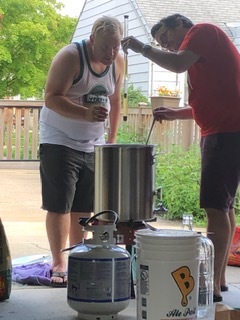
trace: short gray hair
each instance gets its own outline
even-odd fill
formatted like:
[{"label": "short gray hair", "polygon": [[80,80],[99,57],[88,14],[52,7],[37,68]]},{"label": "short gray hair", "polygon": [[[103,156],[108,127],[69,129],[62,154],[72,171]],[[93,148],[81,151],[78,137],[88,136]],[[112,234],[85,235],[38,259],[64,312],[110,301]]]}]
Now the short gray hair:
[{"label": "short gray hair", "polygon": [[119,20],[117,18],[108,16],[104,16],[102,17],[97,19],[94,23],[92,29],[92,33],[93,35],[97,35],[100,32],[108,32],[111,34],[120,33],[121,36],[123,36],[123,27]]}]

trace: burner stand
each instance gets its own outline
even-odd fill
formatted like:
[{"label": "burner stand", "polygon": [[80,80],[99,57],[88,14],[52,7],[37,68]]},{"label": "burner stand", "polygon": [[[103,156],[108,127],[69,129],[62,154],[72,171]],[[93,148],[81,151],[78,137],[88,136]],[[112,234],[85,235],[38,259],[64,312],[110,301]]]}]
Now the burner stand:
[{"label": "burner stand", "polygon": [[[147,228],[145,224],[141,221],[128,221],[126,222],[118,222],[116,226],[117,230],[114,233],[114,237],[116,240],[116,244],[119,245],[125,245],[127,250],[132,257],[133,248],[134,248],[135,231],[142,229],[146,229]],[[133,272],[131,268],[131,298],[135,300],[135,294],[133,276]],[[155,222],[158,218],[154,218],[149,220],[144,220],[147,222]]]}]

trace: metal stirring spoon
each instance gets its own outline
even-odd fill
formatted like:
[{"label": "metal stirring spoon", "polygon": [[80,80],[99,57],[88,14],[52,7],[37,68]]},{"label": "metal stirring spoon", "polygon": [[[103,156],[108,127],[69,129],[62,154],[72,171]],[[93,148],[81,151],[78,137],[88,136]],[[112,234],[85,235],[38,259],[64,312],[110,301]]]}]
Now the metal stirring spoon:
[{"label": "metal stirring spoon", "polygon": [[146,142],[146,146],[148,143],[152,132],[155,122],[155,117],[152,122],[152,124],[149,132],[148,135]]}]

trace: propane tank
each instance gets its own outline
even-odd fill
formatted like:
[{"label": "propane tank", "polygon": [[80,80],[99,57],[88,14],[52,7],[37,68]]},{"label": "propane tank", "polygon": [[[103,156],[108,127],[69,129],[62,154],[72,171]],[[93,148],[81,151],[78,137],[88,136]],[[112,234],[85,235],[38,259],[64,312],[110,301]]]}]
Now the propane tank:
[{"label": "propane tank", "polygon": [[[88,219],[84,224],[84,231],[90,231],[93,235],[91,239],[85,239],[83,243],[76,246],[71,252],[68,259],[68,270],[67,301],[70,307],[78,312],[79,319],[87,320],[104,320],[117,319],[117,314],[126,308],[130,302],[131,286],[131,259],[130,255],[125,249],[114,244],[113,232],[116,228],[116,223],[118,220],[118,215],[113,211],[108,210],[99,213]],[[97,216],[110,212],[115,214],[115,220],[113,224],[99,225],[89,225]]]}]

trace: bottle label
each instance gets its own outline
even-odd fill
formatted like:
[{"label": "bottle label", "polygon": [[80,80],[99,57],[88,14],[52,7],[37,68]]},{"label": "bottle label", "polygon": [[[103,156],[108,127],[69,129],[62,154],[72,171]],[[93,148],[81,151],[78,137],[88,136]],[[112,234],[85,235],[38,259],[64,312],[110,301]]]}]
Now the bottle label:
[{"label": "bottle label", "polygon": [[11,283],[12,285],[11,276],[11,270],[8,270],[0,272],[0,301],[1,301],[8,299],[10,297],[11,289]]},{"label": "bottle label", "polygon": [[208,291],[206,287],[204,288],[199,288],[198,304],[200,306],[205,306],[207,303],[207,299]]},{"label": "bottle label", "polygon": [[131,278],[131,274],[130,270],[131,266],[130,258],[118,258],[96,259],[87,259],[69,256],[68,275],[68,299],[76,301],[87,302],[96,302],[101,303],[123,301],[130,299]]},{"label": "bottle label", "polygon": [[12,267],[10,253],[8,244],[4,228],[0,217],[0,301],[4,300],[9,298],[11,290],[12,280]]}]

